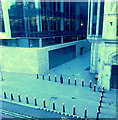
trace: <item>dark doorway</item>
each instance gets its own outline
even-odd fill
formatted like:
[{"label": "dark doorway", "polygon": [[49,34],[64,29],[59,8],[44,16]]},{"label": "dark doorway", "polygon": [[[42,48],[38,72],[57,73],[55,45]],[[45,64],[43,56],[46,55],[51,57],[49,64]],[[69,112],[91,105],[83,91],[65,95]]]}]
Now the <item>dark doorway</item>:
[{"label": "dark doorway", "polygon": [[111,88],[115,88],[118,89],[118,65],[112,65],[111,75],[110,86]]},{"label": "dark doorway", "polygon": [[81,47],[80,50],[80,55],[82,55],[84,50],[84,47]]}]

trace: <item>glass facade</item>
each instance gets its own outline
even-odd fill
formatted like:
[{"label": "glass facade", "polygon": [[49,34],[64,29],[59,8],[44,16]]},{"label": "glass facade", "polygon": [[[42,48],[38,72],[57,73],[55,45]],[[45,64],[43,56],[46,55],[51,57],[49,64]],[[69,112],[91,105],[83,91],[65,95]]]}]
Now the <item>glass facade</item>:
[{"label": "glass facade", "polygon": [[[10,6],[9,11],[10,24],[12,37],[39,37],[52,36],[73,34],[78,34],[81,30],[81,34],[86,35],[87,25],[87,3],[73,2],[45,2],[44,0],[41,2],[37,2],[39,3],[33,2],[16,2]],[[79,11],[78,9],[79,7]]]},{"label": "glass facade", "polygon": [[5,32],[4,21],[3,14],[1,0],[0,2],[0,32]]}]

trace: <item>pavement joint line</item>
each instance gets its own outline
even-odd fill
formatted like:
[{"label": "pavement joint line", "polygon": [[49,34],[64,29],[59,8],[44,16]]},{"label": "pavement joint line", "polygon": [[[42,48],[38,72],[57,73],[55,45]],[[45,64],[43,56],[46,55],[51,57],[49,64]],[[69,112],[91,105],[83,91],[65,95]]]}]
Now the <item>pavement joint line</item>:
[{"label": "pavement joint line", "polygon": [[11,111],[3,109],[0,109],[0,111],[5,112],[12,113],[18,115],[27,117],[26,116],[28,115],[25,115],[18,113]]},{"label": "pavement joint line", "polygon": [[1,112],[6,115],[9,115],[20,118],[25,118],[23,117],[32,118],[26,115],[23,115],[16,113],[12,111],[13,112],[2,109],[0,109],[0,113]]}]

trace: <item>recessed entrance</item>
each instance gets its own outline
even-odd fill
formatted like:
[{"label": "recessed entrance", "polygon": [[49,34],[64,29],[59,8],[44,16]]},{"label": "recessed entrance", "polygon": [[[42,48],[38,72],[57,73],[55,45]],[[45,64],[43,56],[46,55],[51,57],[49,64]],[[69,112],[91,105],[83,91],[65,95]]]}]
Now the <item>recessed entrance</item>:
[{"label": "recessed entrance", "polygon": [[118,89],[118,65],[112,65],[111,74],[110,87],[113,88]]}]

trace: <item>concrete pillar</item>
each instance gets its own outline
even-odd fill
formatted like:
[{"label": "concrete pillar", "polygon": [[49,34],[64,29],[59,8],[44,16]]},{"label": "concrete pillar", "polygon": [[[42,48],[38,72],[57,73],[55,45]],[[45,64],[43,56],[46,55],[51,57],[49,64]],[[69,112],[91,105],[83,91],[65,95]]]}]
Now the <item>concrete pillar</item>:
[{"label": "concrete pillar", "polygon": [[4,24],[6,37],[8,39],[12,38],[11,37],[11,33],[10,24],[8,10],[8,5],[7,1],[5,2],[6,1],[1,1],[2,5],[3,14],[4,20]]},{"label": "concrete pillar", "polygon": [[39,47],[42,47],[42,38],[40,38],[39,41]]}]

